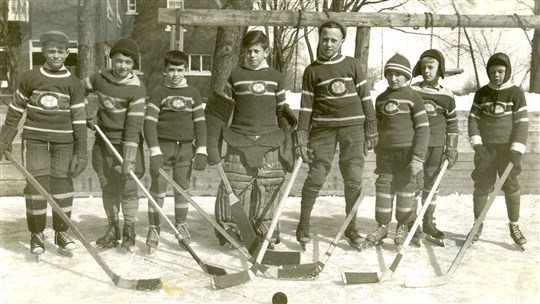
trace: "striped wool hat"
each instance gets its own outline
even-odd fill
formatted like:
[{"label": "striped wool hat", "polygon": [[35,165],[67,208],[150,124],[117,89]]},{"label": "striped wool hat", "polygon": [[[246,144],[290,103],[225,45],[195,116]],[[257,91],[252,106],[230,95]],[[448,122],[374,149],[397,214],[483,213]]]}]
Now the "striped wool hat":
[{"label": "striped wool hat", "polygon": [[384,68],[384,75],[386,75],[391,71],[400,73],[403,74],[409,81],[412,77],[410,63],[407,58],[402,55],[398,53],[397,53],[391,57],[387,62]]}]

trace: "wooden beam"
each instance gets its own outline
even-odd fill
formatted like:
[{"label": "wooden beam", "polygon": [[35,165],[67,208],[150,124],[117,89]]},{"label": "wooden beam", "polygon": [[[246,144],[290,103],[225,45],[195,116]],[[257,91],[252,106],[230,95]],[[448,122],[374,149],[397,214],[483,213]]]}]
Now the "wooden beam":
[{"label": "wooden beam", "polygon": [[[298,26],[299,11],[253,10],[182,9],[173,9],[159,8],[158,23],[176,24],[178,19],[180,25],[190,26]],[[433,14],[433,27],[455,27],[460,26],[470,28],[519,28],[523,27],[540,29],[540,15],[461,15],[459,19],[457,15]],[[388,13],[377,13],[329,12],[329,16],[343,21],[349,27],[423,27],[430,23],[426,14]],[[302,15],[302,20],[300,26],[317,26],[324,20],[328,18],[324,12],[304,11]]]}]

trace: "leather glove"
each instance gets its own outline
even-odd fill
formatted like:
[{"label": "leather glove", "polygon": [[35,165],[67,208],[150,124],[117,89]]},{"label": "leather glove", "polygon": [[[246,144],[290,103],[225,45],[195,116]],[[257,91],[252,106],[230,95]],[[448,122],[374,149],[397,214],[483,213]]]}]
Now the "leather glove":
[{"label": "leather glove", "polygon": [[131,146],[124,144],[123,147],[123,153],[122,174],[127,175],[125,176],[129,175],[131,170],[133,169],[137,153],[137,147],[135,146]]},{"label": "leather glove", "polygon": [[0,159],[5,155],[3,154],[7,151],[11,151],[11,145],[17,133],[18,129],[7,125],[3,125],[0,131]]},{"label": "leather glove", "polygon": [[86,140],[77,140],[74,145],[74,153],[70,163],[70,177],[75,178],[79,176],[85,169],[87,165],[87,145]]},{"label": "leather glove", "polygon": [[193,165],[193,169],[199,171],[201,171],[205,169],[207,165],[207,157],[205,154],[197,153],[194,158]]},{"label": "leather glove", "polygon": [[368,151],[374,149],[378,143],[378,137],[377,122],[378,121],[375,120],[371,121],[367,121],[364,123],[365,135],[365,143],[366,141],[365,147]]},{"label": "leather glove", "polygon": [[156,154],[158,155],[151,156],[150,159],[150,174],[152,178],[158,178],[159,176],[159,170],[162,166],[164,162],[164,159],[163,154]]},{"label": "leather glove", "polygon": [[94,119],[89,118],[86,120],[86,124],[87,128],[92,129],[90,130],[95,130],[95,124],[93,120]]},{"label": "leather glove", "polygon": [[222,222],[222,225],[225,231],[226,230],[229,234],[232,232],[236,235],[239,241],[243,241],[240,231],[236,223],[232,222]]},{"label": "leather glove", "polygon": [[293,137],[295,149],[295,153],[296,157],[301,157],[303,161],[307,163],[311,163],[314,158],[314,154],[313,149],[308,147],[308,141],[309,131],[300,129],[293,132]]},{"label": "leather glove", "polygon": [[446,138],[446,148],[444,152],[444,158],[448,160],[449,164],[448,165],[448,169],[452,168],[457,161],[458,159],[459,153],[457,149],[458,139],[458,134],[448,134]]},{"label": "leather glove", "polygon": [[413,157],[409,165],[411,179],[415,179],[418,174],[423,171],[423,160],[416,156],[413,156]]},{"label": "leather glove", "polygon": [[256,234],[262,237],[265,237],[268,231],[268,227],[269,228],[266,224],[264,220],[253,219],[252,221],[252,225]]}]

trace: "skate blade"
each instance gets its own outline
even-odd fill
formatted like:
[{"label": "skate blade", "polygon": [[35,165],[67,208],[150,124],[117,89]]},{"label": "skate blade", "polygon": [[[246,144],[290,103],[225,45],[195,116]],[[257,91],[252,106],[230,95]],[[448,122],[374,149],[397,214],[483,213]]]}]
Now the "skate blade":
[{"label": "skate blade", "polygon": [[[444,239],[438,239],[431,237],[433,236],[427,235],[425,236],[425,240],[437,245],[441,247],[445,247],[445,244]],[[475,242],[474,240],[471,244]]]},{"label": "skate blade", "polygon": [[150,255],[154,254],[157,249],[156,247],[148,246],[148,254]]},{"label": "skate blade", "polygon": [[420,248],[422,247],[421,242],[421,240],[419,239],[412,239],[410,243],[410,245],[413,245],[415,247]]},{"label": "skate blade", "polygon": [[66,248],[67,249],[61,248],[57,248],[57,252],[63,256],[71,258],[73,257],[73,252],[70,250]]},{"label": "skate blade", "polygon": [[523,244],[516,244],[514,245],[518,248],[517,249],[523,252],[525,251],[525,248]]},{"label": "skate blade", "polygon": [[349,239],[347,239],[349,245],[354,248],[361,252],[363,250],[369,248],[368,245],[364,245],[367,243],[371,243],[366,240],[367,239],[362,239],[359,243],[355,243],[353,242]]},{"label": "skate blade", "polygon": [[41,248],[37,248],[39,249],[33,250],[35,251],[30,253],[33,254],[35,259],[36,263],[39,263],[41,259],[41,256],[44,252],[45,251]]},{"label": "skate blade", "polygon": [[309,243],[299,242],[301,249],[303,252],[307,251],[307,244]]}]

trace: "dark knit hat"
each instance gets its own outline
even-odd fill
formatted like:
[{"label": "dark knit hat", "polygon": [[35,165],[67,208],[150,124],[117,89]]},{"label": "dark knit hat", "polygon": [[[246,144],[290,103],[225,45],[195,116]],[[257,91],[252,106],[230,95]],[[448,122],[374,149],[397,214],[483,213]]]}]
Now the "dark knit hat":
[{"label": "dark knit hat", "polygon": [[49,31],[44,34],[40,36],[40,41],[43,46],[46,42],[52,41],[68,44],[68,40],[69,40],[66,34],[60,31],[52,30],[53,31]]},{"label": "dark knit hat", "polygon": [[109,56],[111,59],[115,53],[121,53],[132,58],[136,64],[138,62],[139,54],[139,49],[137,44],[133,39],[127,38],[123,38],[116,41],[110,51]]},{"label": "dark knit hat", "polygon": [[385,77],[389,72],[393,71],[396,72],[403,74],[409,81],[411,78],[411,72],[410,63],[408,59],[402,55],[398,53],[397,53],[391,57],[386,63],[385,67],[384,68],[384,73]]},{"label": "dark knit hat", "polygon": [[441,52],[439,50],[435,49],[430,49],[425,51],[420,55],[420,58],[416,64],[413,70],[412,76],[415,77],[421,75],[421,60],[426,57],[430,57],[436,59],[439,63],[438,70],[440,78],[444,78],[445,72],[445,59]]},{"label": "dark knit hat", "polygon": [[343,39],[345,39],[347,34],[347,26],[342,22],[336,19],[330,18],[323,21],[319,27],[319,36],[321,33],[323,28],[327,27],[328,28],[327,24],[332,23],[337,24],[340,29],[342,33],[343,37]]},{"label": "dark knit hat", "polygon": [[498,65],[503,66],[507,67],[506,68],[505,76],[503,82],[505,83],[510,79],[512,71],[510,60],[508,56],[504,53],[496,53],[490,57],[487,63],[486,71],[488,72],[488,78],[489,76],[489,67],[492,66]]}]

